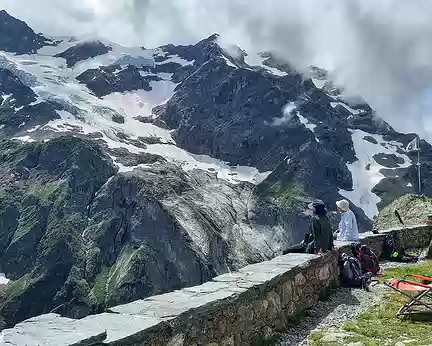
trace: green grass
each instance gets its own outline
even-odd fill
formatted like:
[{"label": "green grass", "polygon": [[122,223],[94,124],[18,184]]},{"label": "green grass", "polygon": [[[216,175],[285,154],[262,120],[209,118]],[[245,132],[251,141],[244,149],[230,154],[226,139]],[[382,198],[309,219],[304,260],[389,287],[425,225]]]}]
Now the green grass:
[{"label": "green grass", "polygon": [[336,342],[331,342],[333,341],[325,342],[321,340],[326,336],[326,333],[323,331],[318,331],[311,333],[311,335],[309,337],[309,341],[312,346],[318,346],[322,345],[329,346],[338,346],[342,344],[340,344]]},{"label": "green grass", "polygon": [[108,304],[117,303],[116,295],[118,291],[118,289],[121,285],[125,276],[128,274],[135,257],[139,252],[139,249],[135,249],[131,247],[125,247],[120,254],[117,259],[116,263],[111,267],[107,280],[107,300]]},{"label": "green grass", "polygon": [[[345,323],[342,332],[348,335],[338,343],[333,342],[327,343],[321,341],[326,335],[325,331],[315,332],[311,334],[310,339],[312,345],[345,345],[354,342],[360,342],[368,346],[394,345],[398,342],[410,341],[407,345],[415,346],[424,345],[432,345],[432,322],[410,319],[401,319],[396,316],[397,311],[408,299],[389,289],[382,304],[371,308],[368,312],[361,314],[356,320]],[[396,267],[385,271],[385,278],[380,281],[388,281],[394,278],[402,278],[406,275],[411,274],[423,274],[427,276],[432,276],[432,261],[427,262],[419,265]]]},{"label": "green grass", "polygon": [[253,342],[252,343],[253,346],[275,346],[280,345],[280,336],[276,334],[270,337],[260,337],[258,338]]},{"label": "green grass", "polygon": [[37,185],[32,188],[30,192],[41,200],[44,201],[50,201],[54,199],[57,196],[60,189],[60,183],[58,182],[50,182],[52,183],[48,183],[41,185]]},{"label": "green grass", "polygon": [[4,294],[5,301],[12,301],[17,298],[21,296],[30,286],[37,282],[40,278],[36,277],[36,278],[31,277],[31,274],[26,274],[17,280],[13,281],[10,281],[6,287]]},{"label": "green grass", "polygon": [[326,334],[324,331],[315,331],[314,333],[313,331],[309,337],[309,342],[314,346],[318,346],[321,339],[323,339]]},{"label": "green grass", "polygon": [[39,227],[41,227],[40,223],[40,219],[41,207],[37,205],[31,205],[26,207],[21,211],[21,215],[18,221],[19,221],[18,226],[12,239],[11,243],[15,243],[25,236]]},{"label": "green grass", "polygon": [[432,277],[432,261],[428,261],[423,263],[414,265],[407,265],[393,268],[385,270],[385,278],[380,281],[387,281],[393,278],[402,278],[409,274],[418,274],[427,276]]},{"label": "green grass", "polygon": [[281,207],[293,208],[298,205],[300,199],[304,198],[306,195],[304,191],[302,186],[298,183],[292,182],[287,184],[280,181],[274,182],[264,182],[263,184],[259,185],[256,191],[259,196],[265,200],[269,201]]},{"label": "green grass", "polygon": [[91,291],[97,302],[100,307],[106,307],[107,282],[108,280],[110,269],[109,267],[103,267],[101,271],[97,276],[93,287]]}]

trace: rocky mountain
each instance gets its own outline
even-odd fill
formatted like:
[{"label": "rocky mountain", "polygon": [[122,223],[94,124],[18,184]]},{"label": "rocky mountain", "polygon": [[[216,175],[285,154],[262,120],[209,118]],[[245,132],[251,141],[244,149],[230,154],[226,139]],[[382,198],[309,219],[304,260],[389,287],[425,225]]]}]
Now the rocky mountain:
[{"label": "rocky mountain", "polygon": [[405,195],[395,200],[380,211],[379,215],[375,220],[374,227],[378,229],[388,229],[401,227],[400,221],[394,211],[397,210],[402,219],[403,223],[408,226],[414,226],[424,224],[432,214],[432,199],[428,196],[410,195]]},{"label": "rocky mountain", "polygon": [[[347,97],[342,90],[333,85],[326,71],[313,66],[309,76],[302,75],[280,57],[267,53],[246,52],[237,47],[222,48],[216,34],[190,46],[167,45],[153,49],[124,47],[99,39],[61,38],[49,39],[35,33],[23,22],[1,10],[0,53],[0,257],[0,271],[10,280],[0,298],[0,313],[7,327],[32,316],[52,311],[71,317],[81,317],[117,304],[204,282],[213,276],[273,257],[303,237],[309,222],[307,204],[314,198],[322,198],[332,210],[336,199],[346,198],[351,201],[362,231],[369,230],[378,211],[402,195],[417,191],[415,159],[403,149],[416,135],[399,133],[377,116],[365,101]],[[423,192],[431,194],[432,148],[428,142],[421,141]]]},{"label": "rocky mountain", "polygon": [[52,44],[52,42],[41,34],[37,34],[24,22],[12,17],[4,10],[0,10],[0,21],[1,25],[0,40],[0,50],[21,54],[26,54],[35,53],[40,48],[46,45]]}]

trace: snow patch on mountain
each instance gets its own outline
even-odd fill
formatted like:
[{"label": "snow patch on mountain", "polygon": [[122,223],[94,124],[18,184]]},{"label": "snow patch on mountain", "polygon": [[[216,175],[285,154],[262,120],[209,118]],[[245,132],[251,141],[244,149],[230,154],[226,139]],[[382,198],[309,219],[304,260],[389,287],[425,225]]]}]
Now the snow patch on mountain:
[{"label": "snow patch on mountain", "polygon": [[46,57],[51,60],[56,59],[58,65],[66,70],[66,61],[62,58],[53,58],[54,55],[59,54],[74,46],[87,42],[96,41],[100,41],[106,46],[110,47],[112,49],[108,53],[78,62],[72,69],[68,69],[74,77],[79,75],[89,69],[95,69],[102,66],[106,66],[117,63],[120,64],[132,63],[135,67],[135,63],[140,66],[154,66],[153,54],[154,50],[145,50],[139,47],[125,47],[106,40],[92,37],[94,38],[85,38],[78,41],[73,41],[64,39],[56,46],[46,46],[38,50],[37,57]]},{"label": "snow patch on mountain", "polygon": [[314,83],[315,87],[319,89],[323,89],[327,81],[326,79],[321,79],[311,78],[313,83]]},{"label": "snow patch on mountain", "polygon": [[28,135],[24,135],[26,136],[14,137],[10,138],[13,140],[18,140],[23,142],[27,142],[32,143],[30,142],[35,142],[35,140]]},{"label": "snow patch on mountain", "polygon": [[264,62],[268,59],[267,57],[263,57],[260,55],[256,53],[247,53],[247,54],[244,58],[246,64],[252,67],[257,66],[264,69],[268,72],[274,75],[283,77],[288,75],[287,73],[279,70],[279,69],[265,65]]},{"label": "snow patch on mountain", "polygon": [[4,273],[0,273],[0,285],[4,285],[8,284],[10,280],[6,278],[5,274]]},{"label": "snow patch on mountain", "polygon": [[334,108],[335,108],[339,105],[343,106],[346,109],[352,114],[356,114],[354,115],[360,114],[364,111],[360,110],[357,110],[353,109],[346,104],[342,102],[330,102],[330,105]]},{"label": "snow patch on mountain", "polygon": [[[353,182],[353,191],[339,190],[339,193],[346,198],[350,199],[355,205],[363,209],[366,215],[371,219],[378,214],[378,209],[377,204],[382,200],[372,192],[373,188],[385,177],[380,171],[382,169],[389,169],[379,164],[374,160],[373,156],[379,154],[393,154],[403,159],[404,163],[398,166],[401,168],[409,167],[412,163],[410,159],[407,155],[398,153],[398,149],[403,149],[403,144],[396,142],[391,142],[385,141],[381,135],[375,135],[359,130],[352,130],[352,138],[356,155],[359,160],[346,165],[352,174]],[[365,136],[374,138],[378,144],[372,143],[364,139]]]},{"label": "snow patch on mountain", "polygon": [[169,63],[175,63],[179,64],[183,66],[193,65],[195,61],[195,60],[188,61],[176,55],[169,55],[167,59],[160,63],[157,63],[157,65],[161,65]]},{"label": "snow patch on mountain", "polygon": [[237,69],[239,67],[237,66],[229,60],[226,56],[222,56],[228,66],[232,67]]},{"label": "snow patch on mountain", "polygon": [[106,103],[106,105],[116,110],[120,113],[128,118],[132,119],[138,116],[145,116],[147,117],[152,115],[152,110],[155,106],[166,103],[171,98],[174,93],[174,89],[178,85],[165,78],[163,81],[153,82],[155,81],[149,82],[152,89],[151,91],[140,90],[131,92],[121,93],[112,93],[102,98]]},{"label": "snow patch on mountain", "polygon": [[1,94],[0,96],[2,99],[2,103],[5,102],[13,96],[13,94]]},{"label": "snow patch on mountain", "polygon": [[309,121],[309,120],[304,117],[298,112],[297,111],[297,116],[300,122],[315,135],[315,139],[318,143],[320,142],[318,138],[316,137],[315,133],[315,129],[317,126]]},{"label": "snow patch on mountain", "polygon": [[317,125],[314,124],[310,122],[304,117],[297,112],[297,116],[302,124],[311,131],[314,132],[315,129]]},{"label": "snow patch on mountain", "polygon": [[30,129],[26,130],[26,132],[30,133],[38,130],[41,126],[42,125],[36,125],[36,126]]},{"label": "snow patch on mountain", "polygon": [[158,144],[148,146],[146,152],[162,156],[170,162],[174,163],[182,167],[186,171],[198,169],[216,173],[218,178],[226,180],[232,183],[237,183],[243,181],[247,181],[257,185],[264,180],[272,172],[259,172],[256,168],[244,166],[230,166],[229,163],[224,162],[206,155],[194,155],[174,145]]}]

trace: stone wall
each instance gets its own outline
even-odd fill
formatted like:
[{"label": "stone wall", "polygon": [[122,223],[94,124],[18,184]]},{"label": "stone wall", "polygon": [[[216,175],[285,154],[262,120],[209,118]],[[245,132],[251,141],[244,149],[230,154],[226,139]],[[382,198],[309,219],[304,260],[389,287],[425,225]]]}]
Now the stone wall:
[{"label": "stone wall", "polygon": [[[11,329],[3,331],[0,336],[0,345],[95,345],[197,345],[250,345],[263,336],[286,329],[298,315],[315,304],[320,297],[328,293],[329,288],[338,284],[337,250],[322,257],[305,254],[290,254],[246,267],[237,272],[221,275],[202,285],[148,298],[112,308],[106,313],[87,317],[81,320],[74,320],[51,314],[40,316],[23,322]],[[403,243],[407,247],[426,247],[432,238],[432,229],[426,225],[397,230]],[[381,254],[382,244],[385,234],[365,234],[363,241],[371,246],[377,254]],[[338,251],[348,251],[349,244],[337,243]]]}]

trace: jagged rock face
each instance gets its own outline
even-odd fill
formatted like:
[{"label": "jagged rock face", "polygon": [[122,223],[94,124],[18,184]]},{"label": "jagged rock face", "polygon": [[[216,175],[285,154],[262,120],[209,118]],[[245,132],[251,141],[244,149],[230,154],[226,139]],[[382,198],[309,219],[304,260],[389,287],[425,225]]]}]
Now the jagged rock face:
[{"label": "jagged rock face", "polygon": [[14,106],[19,107],[26,105],[29,103],[36,101],[36,95],[32,89],[22,83],[20,79],[7,69],[0,68],[0,92],[2,95],[2,106],[3,102],[7,101],[6,96],[14,100],[14,104],[8,103]]},{"label": "jagged rock face", "polygon": [[64,58],[69,68],[75,66],[78,62],[109,53],[113,49],[109,46],[105,46],[102,42],[98,41],[94,41],[92,42],[86,42],[78,44],[72,47],[61,53],[55,55],[55,57]]},{"label": "jagged rock face", "polygon": [[[271,76],[261,75],[245,69],[236,69],[227,65],[221,57],[209,61],[179,86],[175,95],[157,112],[167,125],[176,129],[174,137],[178,144],[193,153],[211,155],[235,164],[255,166],[263,170],[273,169],[285,156],[292,156],[299,146],[312,138],[312,133],[302,126],[296,117],[282,114],[283,107],[291,100],[295,100],[302,87],[302,78],[296,74],[279,80]],[[257,98],[258,94],[263,96]]]},{"label": "jagged rock face", "polygon": [[[71,137],[61,137],[42,144],[21,145],[15,142],[2,142],[1,175],[10,179],[0,182],[0,222],[2,229],[0,240],[1,269],[15,282],[8,288],[1,311],[8,326],[31,316],[54,310],[70,317],[81,317],[113,305],[191,285],[201,284],[218,273],[273,257],[275,244],[291,242],[290,235],[279,228],[257,223],[249,218],[245,197],[249,195],[251,211],[255,202],[249,185],[236,187],[221,182],[211,174],[198,171],[187,174],[174,165],[162,165],[128,174],[115,175],[114,166],[94,142]],[[38,290],[43,290],[36,301],[32,300]]]},{"label": "jagged rock face", "polygon": [[96,96],[100,97],[105,96],[114,92],[121,92],[142,89],[150,92],[152,89],[149,83],[153,80],[160,80],[160,78],[154,75],[142,76],[139,69],[130,65],[123,69],[120,65],[112,65],[108,67],[88,70],[77,77],[77,80],[87,85],[88,88],[93,91]]},{"label": "jagged rock face", "polygon": [[2,314],[8,324],[48,311],[66,302],[64,292],[71,290],[78,303],[85,305],[87,314],[90,310],[91,302],[80,301],[80,296],[84,301],[88,287],[81,281],[85,255],[85,246],[81,234],[87,223],[87,208],[97,191],[115,171],[108,157],[103,154],[95,143],[71,137],[62,137],[43,144],[22,145],[9,141],[1,143],[1,160],[0,169],[3,179],[1,183],[0,197],[1,201],[0,224],[6,224],[6,230],[2,229],[1,260],[1,270],[15,281],[8,289],[5,302],[1,308]]},{"label": "jagged rock face", "polygon": [[36,103],[37,96],[31,88],[22,83],[20,79],[7,69],[0,68],[0,138],[2,135],[12,135],[18,132],[27,130],[35,126],[46,123],[59,117],[55,111],[63,108],[59,105],[51,101]]},{"label": "jagged rock face", "polygon": [[[257,187],[257,194],[263,198],[270,201],[276,205],[278,210],[293,209],[299,212],[305,210],[307,205],[310,201],[310,196],[318,197],[324,201],[327,205],[329,210],[333,209],[334,201],[342,199],[342,196],[338,193],[339,189],[350,189],[352,185],[352,178],[343,158],[334,153],[320,146],[315,142],[309,142],[304,145],[294,157],[281,163],[270,175],[264,182]],[[367,218],[362,210],[354,206],[351,206],[356,215],[361,231],[369,230],[371,227],[371,221]],[[304,230],[295,234],[297,241],[307,228],[309,222],[307,219],[299,228]]]},{"label": "jagged rock face", "polygon": [[[95,258],[90,257],[90,263],[96,262],[102,268],[112,268],[107,282],[109,290],[97,293],[103,298],[104,305],[108,306],[150,295],[165,292],[176,288],[203,283],[216,273],[209,267],[210,263],[193,248],[194,244],[173,216],[168,213],[161,201],[151,194],[161,193],[160,189],[156,191],[147,180],[143,171],[143,177],[129,176],[119,176],[110,181],[102,191],[97,195],[89,213],[91,220],[84,236],[94,247]],[[94,277],[98,286],[101,278],[96,276],[94,271],[97,267],[86,267],[86,273],[90,278]],[[159,182],[159,187],[167,189],[166,185]],[[173,183],[183,183],[180,178]],[[158,180],[154,174],[150,174],[154,179]],[[177,180],[170,176],[165,178]]]},{"label": "jagged rock face", "polygon": [[[181,46],[176,46],[171,44],[160,47],[163,52],[167,55],[176,55],[188,61],[193,61],[195,66],[200,66],[212,59],[220,57],[222,50],[216,41],[219,35],[215,34],[201,41],[195,45]],[[162,61],[167,60],[165,56],[158,60]]]},{"label": "jagged rock face", "polygon": [[28,54],[36,52],[39,48],[53,43],[41,35],[36,34],[26,23],[11,16],[4,10],[0,10],[0,21],[1,25],[0,36],[0,50],[20,54]]}]

